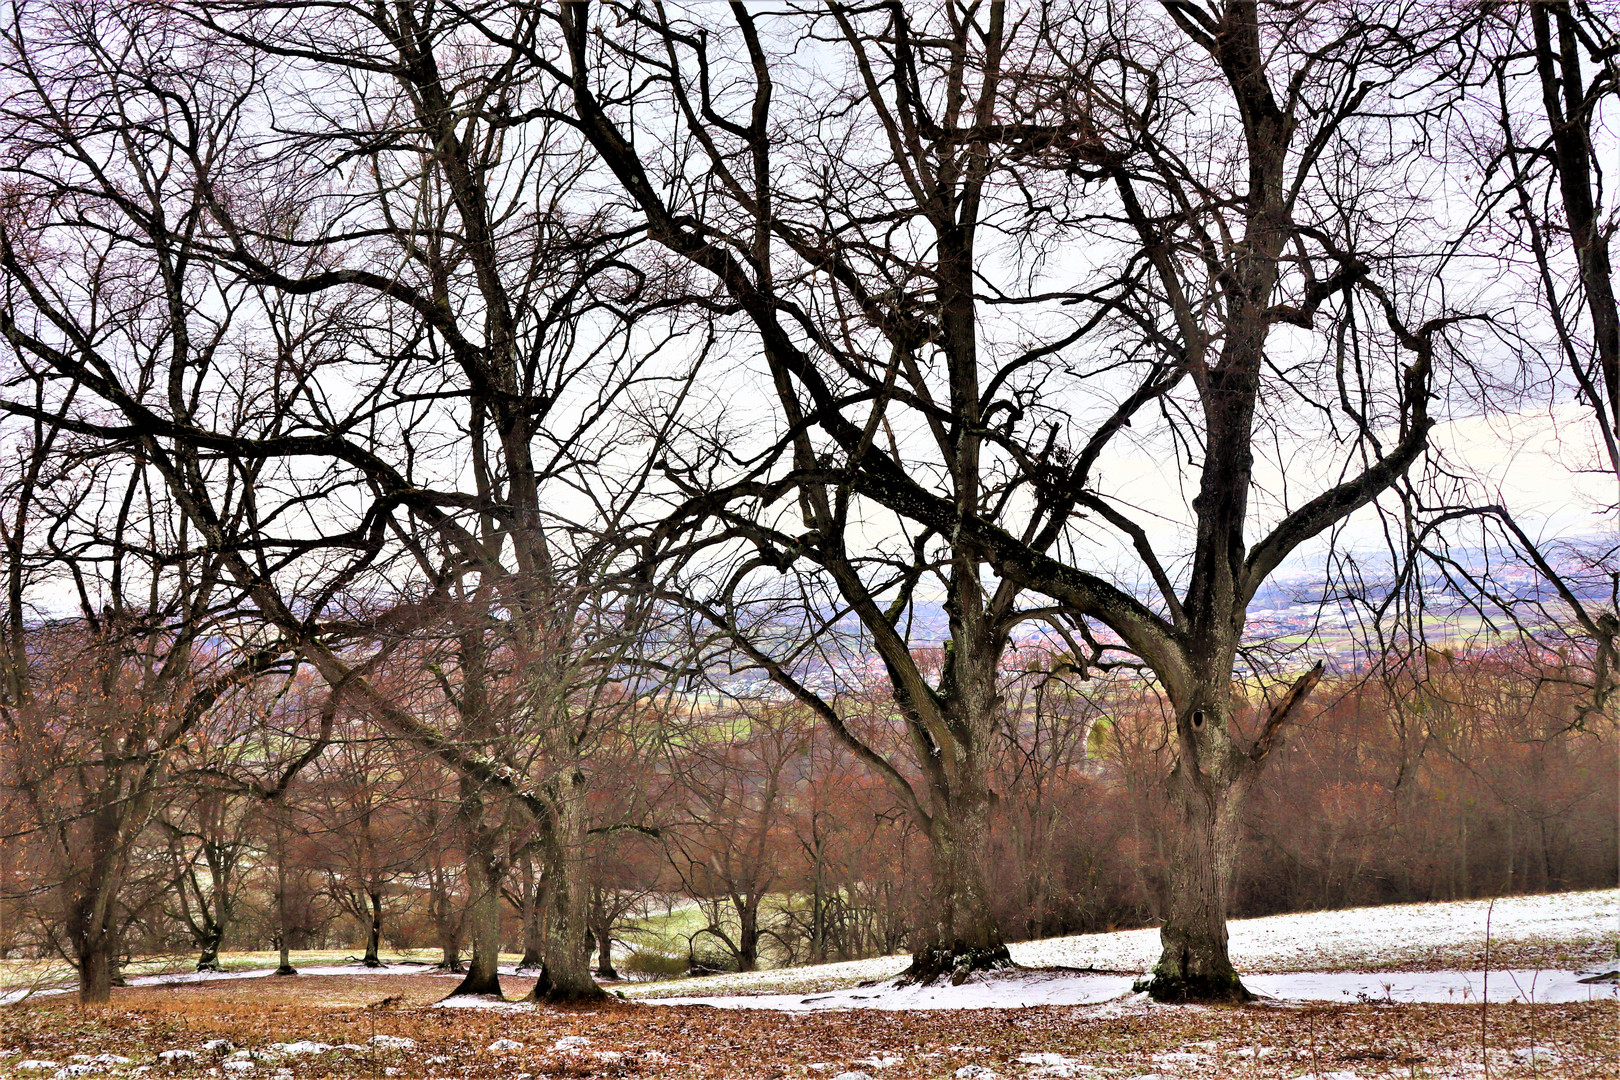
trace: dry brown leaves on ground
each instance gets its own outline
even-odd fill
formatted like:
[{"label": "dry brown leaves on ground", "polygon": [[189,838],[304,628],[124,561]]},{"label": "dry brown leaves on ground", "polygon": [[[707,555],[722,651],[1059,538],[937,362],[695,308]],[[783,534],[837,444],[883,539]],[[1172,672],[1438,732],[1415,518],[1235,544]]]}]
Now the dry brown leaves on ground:
[{"label": "dry brown leaves on ground", "polygon": [[[452,984],[438,977],[380,975],[250,979],[118,990],[106,1009],[82,1010],[63,999],[41,999],[0,1010],[0,1074],[13,1076],[24,1059],[72,1065],[74,1055],[120,1055],[130,1062],[82,1062],[80,1066],[128,1076],[315,1077],[524,1077],[825,1078],[854,1070],[881,1079],[1002,1076],[1175,1077],[1482,1077],[1480,1006],[1363,1004],[1215,1009],[1124,1004],[1008,1010],[791,1014],[613,1003],[595,1008],[498,1011],[432,1008]],[[1493,1005],[1483,1019],[1490,1077],[1611,1077],[1620,1058],[1620,1012],[1613,1001],[1566,1005]],[[237,1059],[204,1045],[227,1039]],[[325,1043],[302,1053],[272,1044]]]}]

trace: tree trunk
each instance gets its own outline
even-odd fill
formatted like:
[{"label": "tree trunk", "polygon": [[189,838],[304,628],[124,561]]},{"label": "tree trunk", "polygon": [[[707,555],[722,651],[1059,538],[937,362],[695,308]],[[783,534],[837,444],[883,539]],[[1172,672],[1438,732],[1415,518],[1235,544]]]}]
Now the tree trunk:
[{"label": "tree trunk", "polygon": [[814,865],[810,937],[810,964],[826,963],[826,937],[821,856],[818,849]]},{"label": "tree trunk", "polygon": [[441,921],[438,926],[438,934],[441,951],[441,959],[437,966],[439,970],[451,973],[462,973],[466,967],[461,958],[461,934],[460,929],[453,920],[448,918]]},{"label": "tree trunk", "polygon": [[285,827],[278,815],[276,822],[276,878],[275,899],[277,915],[276,941],[278,952],[278,966],[275,973],[278,977],[296,975],[297,971],[290,962],[289,923],[287,904]]},{"label": "tree trunk", "polygon": [[84,1005],[94,1005],[105,1004],[109,1001],[115,965],[114,949],[111,934],[97,934],[95,941],[87,941],[81,947],[78,959],[79,991],[79,1004]]},{"label": "tree trunk", "polygon": [[453,990],[451,996],[472,995],[502,996],[498,970],[500,943],[500,880],[502,868],[499,847],[502,831],[485,826],[482,794],[467,780],[462,781],[462,803],[460,811],[465,831],[467,847],[466,869],[469,889],[468,921],[472,955],[462,982]]},{"label": "tree trunk", "polygon": [[472,953],[463,980],[450,995],[501,995],[498,968],[500,941],[500,895],[498,885],[493,882],[487,868],[478,869],[482,859],[469,859],[468,872],[470,894],[468,917]]},{"label": "tree trunk", "polygon": [[216,920],[208,920],[205,926],[205,933],[200,943],[200,955],[196,967],[197,971],[216,972],[221,970],[218,957],[224,934],[223,928]]},{"label": "tree trunk", "polygon": [[1160,958],[1147,989],[1161,1001],[1244,1002],[1252,999],[1230,961],[1226,926],[1227,912],[1241,848],[1241,812],[1247,796],[1286,724],[1316,686],[1324,670],[1320,661],[1298,678],[1270,711],[1252,745],[1240,747],[1233,735],[1231,665],[1235,645],[1206,657],[1189,700],[1179,706],[1174,726],[1179,756],[1167,782],[1171,814]]},{"label": "tree trunk", "polygon": [[1169,840],[1160,956],[1148,988],[1157,1001],[1245,1001],[1253,999],[1241,982],[1228,954],[1227,912],[1239,849],[1241,786],[1207,776],[1203,785],[1190,776],[1183,763],[1173,772],[1170,783],[1173,818]]},{"label": "tree trunk", "polygon": [[906,983],[930,984],[942,976],[949,976],[953,984],[961,984],[972,971],[1013,967],[991,911],[985,868],[988,833],[988,795],[984,791],[969,795],[962,792],[952,805],[935,814],[930,846],[932,866],[929,907],[918,928],[919,940],[914,943],[912,964],[901,978]]},{"label": "tree trunk", "polygon": [[612,945],[611,930],[609,926],[602,924],[596,929],[597,963],[596,975],[601,978],[615,980],[619,978],[612,961]]},{"label": "tree trunk", "polygon": [[122,985],[117,969],[117,933],[115,927],[114,907],[120,884],[121,853],[116,849],[117,829],[105,812],[96,818],[92,830],[91,843],[96,855],[71,899],[69,937],[74,949],[79,975],[79,1004],[99,1005],[109,1002],[111,986]]},{"label": "tree trunk", "polygon": [[576,774],[559,780],[560,797],[556,800],[552,834],[548,841],[545,874],[549,904],[544,905],[547,928],[544,963],[529,1000],[556,1003],[596,999],[605,995],[590,972],[589,887],[585,864],[586,823],[583,778]]},{"label": "tree trunk", "polygon": [[518,968],[524,971],[538,971],[544,964],[544,932],[543,913],[547,901],[544,881],[536,882],[531,873],[526,879],[524,890],[523,921],[523,953]]},{"label": "tree trunk", "polygon": [[759,896],[751,893],[746,899],[740,899],[735,905],[739,920],[739,927],[737,957],[739,972],[752,972],[757,970],[759,941],[758,918]]},{"label": "tree trunk", "polygon": [[376,891],[370,891],[366,895],[370,915],[367,930],[366,948],[362,963],[367,967],[383,967],[380,957],[380,937],[382,921],[381,893]]}]

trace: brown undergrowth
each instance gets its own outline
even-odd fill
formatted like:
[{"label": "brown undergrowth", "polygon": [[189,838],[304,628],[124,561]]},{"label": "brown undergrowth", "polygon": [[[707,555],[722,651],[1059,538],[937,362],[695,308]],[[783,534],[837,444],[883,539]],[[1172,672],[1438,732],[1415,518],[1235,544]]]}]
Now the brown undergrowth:
[{"label": "brown undergrowth", "polygon": [[[1481,1077],[1479,1006],[1345,1004],[1219,1008],[1151,1006],[1129,1002],[1103,1006],[940,1012],[781,1013],[612,1003],[596,1007],[502,1011],[432,1008],[451,984],[429,976],[324,976],[292,980],[263,978],[117,990],[110,1008],[84,1011],[64,999],[41,999],[0,1010],[0,1075],[52,1076],[15,1070],[27,1058],[70,1064],[74,1055],[116,1054],[132,1059],[110,1073],[151,1077],[395,1077],[518,1077],[825,1078],[856,1070],[887,1080],[978,1075],[969,1066],[1007,1077],[1066,1075],[1090,1077],[1295,1077],[1349,1073],[1359,1077]],[[1569,1005],[1492,1005],[1485,1022],[1491,1077],[1610,1077],[1620,1057],[1620,1010],[1612,1001]],[[225,1070],[218,1054],[201,1053],[204,1043],[221,1038],[250,1052],[304,1040],[354,1048],[300,1056],[268,1052],[250,1072]],[[168,1050],[198,1051],[198,1058],[164,1062],[157,1055]],[[376,1046],[376,1035],[413,1040],[409,1048]],[[508,977],[507,994],[514,997],[528,986]],[[522,1048],[489,1049],[501,1039]]]}]

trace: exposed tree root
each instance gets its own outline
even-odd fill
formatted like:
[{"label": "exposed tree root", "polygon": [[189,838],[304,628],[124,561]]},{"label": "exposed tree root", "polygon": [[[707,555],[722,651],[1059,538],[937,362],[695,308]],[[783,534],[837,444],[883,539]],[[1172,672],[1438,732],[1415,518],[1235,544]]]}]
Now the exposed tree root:
[{"label": "exposed tree root", "polygon": [[1135,985],[1134,990],[1144,990],[1156,1001],[1167,1003],[1239,1004],[1255,1001],[1255,996],[1244,987],[1236,972],[1225,975],[1188,975],[1157,973]]},{"label": "exposed tree root", "polygon": [[608,997],[607,993],[592,980],[588,985],[561,987],[553,981],[548,967],[542,965],[540,974],[532,991],[522,1000],[536,1004],[563,1005],[585,1002],[599,1001]]},{"label": "exposed tree root", "polygon": [[959,945],[952,947],[938,946],[921,948],[914,953],[911,965],[899,977],[897,985],[930,985],[942,978],[948,978],[952,985],[961,985],[973,972],[1010,969],[1016,968],[1004,944],[997,944],[992,946],[970,947]]}]

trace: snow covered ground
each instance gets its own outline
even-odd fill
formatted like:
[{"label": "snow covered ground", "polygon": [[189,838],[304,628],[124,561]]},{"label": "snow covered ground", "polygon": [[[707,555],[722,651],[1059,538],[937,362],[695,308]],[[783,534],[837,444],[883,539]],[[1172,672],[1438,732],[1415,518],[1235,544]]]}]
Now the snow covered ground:
[{"label": "snow covered ground", "polygon": [[[1409,905],[1292,914],[1230,923],[1231,952],[1251,991],[1280,1000],[1446,1002],[1479,1001],[1488,981],[1476,965],[1483,952],[1487,912],[1494,949],[1511,957],[1515,945],[1588,947],[1611,957],[1620,954],[1620,889],[1479,901]],[[1028,970],[977,977],[960,986],[894,987],[893,980],[909,963],[905,955],[826,965],[624,986],[629,997],[650,1002],[796,1011],[1006,1008],[1039,1005],[1089,1005],[1127,998],[1133,982],[1151,967],[1158,954],[1157,930],[1134,930],[1018,943],[1009,948],[1014,960]],[[1491,1001],[1567,1002],[1616,997],[1617,985],[1580,983],[1581,971],[1520,968],[1490,971],[1488,994]],[[134,986],[175,985],[269,976],[273,969],[145,975],[128,980]],[[301,975],[435,974],[433,966],[417,963],[368,968],[352,963],[300,967]],[[69,992],[59,985],[0,992],[1,1005],[30,995]],[[458,1001],[465,1008],[515,1007],[497,1002]],[[503,964],[502,974],[523,977]]]},{"label": "snow covered ground", "polygon": [[[1016,1008],[1044,1005],[1080,1006],[1130,999],[1133,977],[1035,970],[985,976],[957,985],[895,987],[891,981],[872,987],[815,994],[714,995],[651,999],[653,1003],[773,1010],[791,1012],[866,1009],[890,1011],[913,1010]],[[1349,973],[1343,972],[1291,973],[1245,977],[1245,985],[1262,997],[1291,1002],[1302,1001],[1463,1003],[1480,1001],[1485,992],[1494,1003],[1521,1001],[1563,1003],[1616,998],[1616,984],[1582,984],[1579,973],[1548,970],[1491,971],[1488,981],[1482,971]]]},{"label": "snow covered ground", "polygon": [[[1237,969],[1246,973],[1396,972],[1449,967],[1458,994],[1467,968],[1477,965],[1483,953],[1487,911],[1494,949],[1533,944],[1580,946],[1605,942],[1610,956],[1620,944],[1620,889],[1504,898],[1494,902],[1476,901],[1400,905],[1293,914],[1230,922],[1230,950]],[[900,955],[861,961],[647,984],[625,989],[630,997],[643,999],[702,996],[706,1002],[719,995],[767,993],[802,997],[813,993],[858,989],[857,983],[894,978],[907,966],[910,957]],[[1015,962],[1031,968],[1068,967],[1136,978],[1150,969],[1160,952],[1158,930],[1149,929],[1065,937],[1013,944],[1009,949]],[[1369,975],[1372,996],[1383,998],[1382,982]],[[1334,987],[1329,997],[1340,1000],[1342,987]],[[1270,994],[1254,975],[1250,984]]]}]

